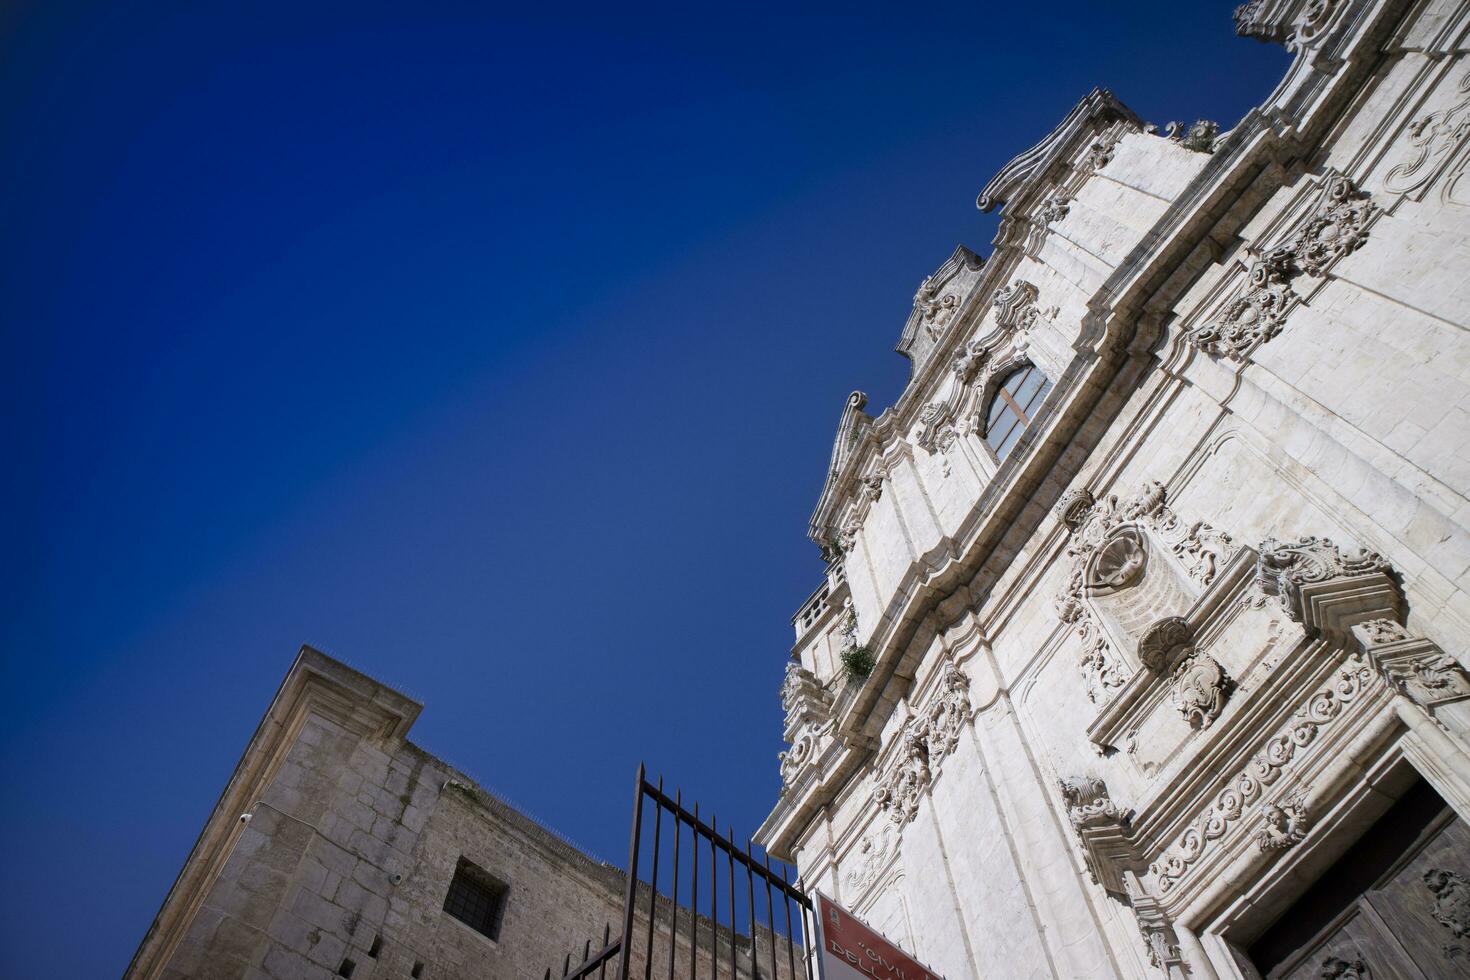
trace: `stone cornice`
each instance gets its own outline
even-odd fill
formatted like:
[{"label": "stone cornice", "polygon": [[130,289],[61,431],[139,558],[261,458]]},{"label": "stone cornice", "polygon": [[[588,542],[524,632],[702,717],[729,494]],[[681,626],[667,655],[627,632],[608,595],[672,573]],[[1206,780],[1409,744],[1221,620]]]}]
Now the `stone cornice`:
[{"label": "stone cornice", "polygon": [[[897,700],[888,690],[902,664],[911,671],[936,628],[935,612],[959,588],[982,597],[998,575],[985,567],[1005,537],[1029,531],[1016,522],[1025,514],[1043,513],[1055,501],[1041,500],[1028,513],[1027,506],[1044,480],[1065,487],[1086,454],[1069,453],[1084,423],[1097,413],[1115,413],[1145,366],[1165,316],[1188,283],[1198,252],[1214,253],[1213,233],[1240,201],[1242,190],[1269,169],[1279,175],[1281,160],[1299,157],[1328,129],[1378,57],[1376,46],[1397,21],[1408,0],[1346,1],[1361,27],[1352,43],[1339,39],[1326,63],[1305,71],[1302,64],[1327,52],[1298,48],[1296,62],[1268,104],[1250,112],[1217,148],[1208,163],[1089,301],[1074,358],[1042,409],[954,535],[911,564],[876,623],[865,624],[876,665],[867,680],[835,718],[838,734],[854,744],[812,792],[814,798],[777,807],[809,812],[831,800],[867,760],[868,750],[855,747],[878,735],[883,720],[874,709]],[[924,402],[918,394],[934,382],[944,358],[935,356],[914,377],[896,405],[883,413],[874,428],[892,432]],[[988,261],[969,303],[991,296],[1015,266],[1016,257],[997,254]],[[777,855],[786,852],[804,828],[793,821],[776,821],[774,812],[761,831],[761,842]],[[1024,171],[1018,162],[1046,146],[1046,141],[1016,159],[1016,173],[992,188],[998,202],[1024,186],[1035,170]],[[951,346],[972,323],[957,314],[941,344]],[[811,528],[817,539],[821,506]],[[1031,530],[1041,518],[1029,516]]]}]

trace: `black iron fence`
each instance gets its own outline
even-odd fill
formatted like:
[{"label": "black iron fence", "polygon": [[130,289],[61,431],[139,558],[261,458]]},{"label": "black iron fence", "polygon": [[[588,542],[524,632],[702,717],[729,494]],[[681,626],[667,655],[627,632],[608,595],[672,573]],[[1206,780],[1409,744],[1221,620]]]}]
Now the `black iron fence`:
[{"label": "black iron fence", "polygon": [[620,932],[605,927],[600,945],[589,939],[580,951],[567,954],[559,968],[548,968],[543,979],[685,980],[814,980],[810,946],[802,937],[812,935],[812,903],[786,865],[757,850],[750,841],[737,845],[731,828],[721,833],[714,813],[702,818],[698,804],[686,809],[679,790],[669,797],[662,785],[649,782],[641,765],[636,782],[627,877]]}]

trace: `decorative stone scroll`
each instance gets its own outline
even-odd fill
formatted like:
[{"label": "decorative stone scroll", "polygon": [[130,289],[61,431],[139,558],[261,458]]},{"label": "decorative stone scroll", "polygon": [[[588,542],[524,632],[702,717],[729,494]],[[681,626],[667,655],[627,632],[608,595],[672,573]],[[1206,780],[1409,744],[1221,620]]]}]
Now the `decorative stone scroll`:
[{"label": "decorative stone scroll", "polygon": [[785,736],[790,745],[790,749],[778,753],[778,763],[784,790],[796,783],[805,768],[815,763],[833,730],[829,719],[832,697],[812,672],[793,661],[789,664],[781,690],[781,702],[786,714]]},{"label": "decorative stone scroll", "polygon": [[1255,809],[1262,812],[1263,826],[1256,840],[1271,840],[1272,847],[1293,845],[1305,833],[1304,812],[1300,801],[1272,802],[1269,811],[1263,803],[1264,790],[1275,783],[1298,753],[1307,752],[1323,730],[1337,722],[1346,708],[1374,689],[1375,673],[1361,654],[1352,654],[1329,683],[1315,692],[1278,733],[1265,742],[1263,749],[1217,793],[1213,801],[1149,867],[1162,893],[1170,892],[1215,843]]},{"label": "decorative stone scroll", "polygon": [[1470,698],[1470,675],[1456,659],[1430,640],[1412,635],[1408,629],[1394,619],[1380,617],[1357,624],[1353,632],[1385,679],[1397,692],[1434,715],[1433,709],[1438,706]]},{"label": "decorative stone scroll", "polygon": [[1329,169],[1321,178],[1315,201],[1290,233],[1279,244],[1265,249],[1251,266],[1243,284],[1208,321],[1185,332],[1188,342],[1214,356],[1245,360],[1256,348],[1277,336],[1300,298],[1290,285],[1300,275],[1322,278],[1338,260],[1361,247],[1367,239],[1369,227],[1381,210],[1342,173]]},{"label": "decorative stone scroll", "polygon": [[885,824],[875,828],[863,836],[849,858],[851,864],[844,874],[844,883],[851,894],[859,894],[873,884],[895,850],[896,836],[893,826]]},{"label": "decorative stone scroll", "polygon": [[1299,0],[1252,0],[1237,7],[1234,13],[1234,20],[1238,34],[1281,44],[1294,53],[1313,47],[1324,37],[1326,27],[1341,4],[1341,0],[1307,0],[1297,8]]},{"label": "decorative stone scroll", "polygon": [[1129,813],[1112,800],[1104,781],[1094,776],[1076,776],[1060,780],[1060,787],[1069,820],[1081,843],[1089,873],[1093,880],[1110,892],[1120,893],[1126,891],[1125,872],[1136,858],[1129,821]]},{"label": "decorative stone scroll", "polygon": [[1429,182],[1446,162],[1454,157],[1456,151],[1470,136],[1470,72],[1466,72],[1457,83],[1456,91],[1459,98],[1450,106],[1432,111],[1411,123],[1406,132],[1408,145],[1402,161],[1389,170],[1384,179],[1384,189],[1390,193],[1405,194],[1415,191]]},{"label": "decorative stone scroll", "polygon": [[901,827],[913,819],[917,814],[923,792],[931,780],[927,726],[922,720],[911,718],[898,733],[899,746],[887,772],[881,778],[872,798],[879,810],[887,812],[894,823]]},{"label": "decorative stone scroll", "polygon": [[1346,554],[1334,543],[1324,538],[1309,536],[1292,542],[1268,539],[1260,545],[1257,569],[1257,585],[1263,594],[1279,598],[1291,619],[1306,625],[1315,625],[1308,604],[1308,590],[1335,580],[1391,573],[1391,566],[1382,556],[1364,549]]},{"label": "decorative stone scroll", "polygon": [[1172,699],[1176,708],[1193,729],[1208,728],[1222,712],[1235,685],[1215,658],[1192,649],[1180,662],[1172,679]]}]

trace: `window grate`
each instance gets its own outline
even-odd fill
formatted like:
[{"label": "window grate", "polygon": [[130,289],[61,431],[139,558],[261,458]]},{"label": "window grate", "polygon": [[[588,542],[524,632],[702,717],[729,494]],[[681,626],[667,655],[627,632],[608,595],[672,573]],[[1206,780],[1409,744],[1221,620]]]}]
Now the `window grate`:
[{"label": "window grate", "polygon": [[452,916],[491,939],[497,939],[507,887],[474,865],[461,857],[445,899],[444,910]]}]

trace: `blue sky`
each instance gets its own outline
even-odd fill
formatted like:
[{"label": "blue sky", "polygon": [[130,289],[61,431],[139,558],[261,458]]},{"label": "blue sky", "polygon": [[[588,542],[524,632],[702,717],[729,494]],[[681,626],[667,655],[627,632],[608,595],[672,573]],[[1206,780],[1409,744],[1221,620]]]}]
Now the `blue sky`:
[{"label": "blue sky", "polygon": [[804,535],[846,393],[862,387],[879,410],[901,390],[907,365],[893,350],[917,284],[961,242],[987,253],[995,219],[974,211],[974,195],[1002,164],[1046,133],[1092,85],[1105,85],[1147,119],[1235,119],[1268,94],[1287,62],[1283,51],[1233,36],[1230,2],[775,6],[497,9],[484,3],[10,3],[0,6],[0,396],[10,477],[0,485],[5,536],[0,837],[9,843],[0,910],[0,975],[82,978],[122,972],[299,645],[310,642],[427,703],[412,737],[601,856],[623,859],[630,778],[640,758],[746,835],[759,824],[778,791],[779,683],[792,640],[789,617],[820,580],[821,564]]}]

